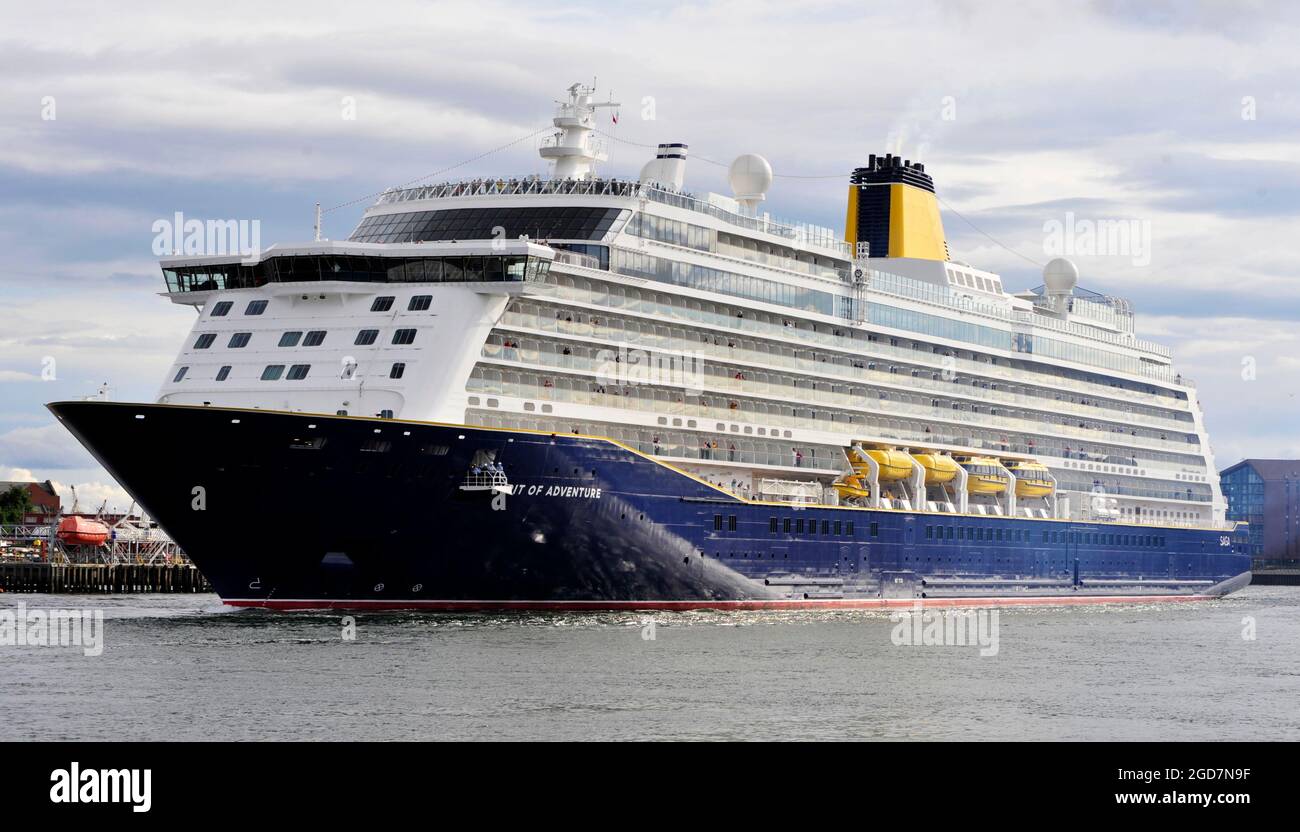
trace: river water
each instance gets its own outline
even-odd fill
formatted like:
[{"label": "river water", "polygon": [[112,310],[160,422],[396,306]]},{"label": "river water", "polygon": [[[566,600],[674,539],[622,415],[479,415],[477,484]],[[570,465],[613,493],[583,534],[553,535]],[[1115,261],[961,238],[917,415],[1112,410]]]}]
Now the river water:
[{"label": "river water", "polygon": [[74,646],[0,645],[0,740],[701,739],[1003,739],[1300,740],[1300,588],[1252,587],[1221,600],[1190,603],[1000,610],[995,621],[987,617],[985,647],[906,643],[912,625],[881,612],[581,614],[359,614],[350,633],[341,615],[227,609],[212,595],[66,596],[0,594],[0,610],[48,608],[103,610],[103,650],[98,656]]}]

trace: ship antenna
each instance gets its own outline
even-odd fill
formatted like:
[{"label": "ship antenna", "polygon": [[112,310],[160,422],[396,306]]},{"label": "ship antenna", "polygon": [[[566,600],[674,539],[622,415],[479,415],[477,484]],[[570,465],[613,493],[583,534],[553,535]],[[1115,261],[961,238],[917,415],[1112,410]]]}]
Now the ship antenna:
[{"label": "ship antenna", "polygon": [[321,234],[322,216],[321,203],[317,202],[315,206],[314,240],[318,242],[321,240]]}]

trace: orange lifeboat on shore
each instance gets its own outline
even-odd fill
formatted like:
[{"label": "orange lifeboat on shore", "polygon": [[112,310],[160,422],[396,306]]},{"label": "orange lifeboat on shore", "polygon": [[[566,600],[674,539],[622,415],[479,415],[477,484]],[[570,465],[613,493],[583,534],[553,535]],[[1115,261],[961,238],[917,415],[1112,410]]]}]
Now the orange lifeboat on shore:
[{"label": "orange lifeboat on shore", "polygon": [[111,531],[107,525],[99,521],[77,516],[67,516],[60,521],[57,532],[58,539],[66,545],[84,545],[95,546],[102,545],[108,541],[111,535]]}]

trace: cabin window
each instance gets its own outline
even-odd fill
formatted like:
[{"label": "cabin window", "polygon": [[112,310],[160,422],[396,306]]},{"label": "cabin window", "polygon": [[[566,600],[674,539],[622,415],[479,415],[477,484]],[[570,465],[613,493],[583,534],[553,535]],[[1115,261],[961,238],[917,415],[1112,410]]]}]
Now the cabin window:
[{"label": "cabin window", "polygon": [[408,304],[408,311],[424,311],[429,309],[431,305],[432,295],[418,295],[411,298]]},{"label": "cabin window", "polygon": [[251,333],[245,332],[240,332],[232,335],[228,343],[228,348],[241,348],[246,346],[249,342],[251,338]]},{"label": "cabin window", "polygon": [[723,515],[714,515],[713,520],[713,527],[715,531],[721,531],[723,528]]},{"label": "cabin window", "polygon": [[245,315],[253,316],[262,315],[265,311],[269,302],[265,300],[254,300],[248,304],[245,311]]},{"label": "cabin window", "polygon": [[264,369],[261,375],[261,380],[276,380],[280,379],[285,369],[285,365],[267,365]]},{"label": "cabin window", "polygon": [[792,520],[788,517],[783,519],[783,532],[787,534],[791,532]]},{"label": "cabin window", "polygon": [[731,514],[728,518],[728,530],[733,532],[737,530],[737,516]]},{"label": "cabin window", "polygon": [[308,347],[318,346],[323,343],[326,333],[324,330],[308,331],[302,345]]},{"label": "cabin window", "polygon": [[278,345],[280,347],[294,347],[298,345],[303,333],[300,331],[286,331],[281,335]]},{"label": "cabin window", "polygon": [[392,339],[392,344],[397,345],[408,345],[414,342],[416,331],[415,329],[399,329],[394,331]]},{"label": "cabin window", "polygon": [[370,345],[375,343],[378,333],[378,329],[364,329],[359,331],[354,342],[355,345]]},{"label": "cabin window", "polygon": [[221,301],[214,305],[209,317],[223,317],[227,315],[231,309],[233,305],[231,301]]},{"label": "cabin window", "polygon": [[370,311],[375,312],[385,312],[391,310],[394,300],[394,296],[379,296],[373,302]]},{"label": "cabin window", "polygon": [[287,377],[288,380],[300,380],[306,378],[310,369],[310,365],[304,364],[298,364],[290,367]]},{"label": "cabin window", "polygon": [[173,383],[178,383],[184,379],[188,371],[188,366],[184,366],[179,368],[173,379]]},{"label": "cabin window", "polygon": [[399,379],[403,377],[406,364],[398,361],[392,365],[390,372],[390,379]]},{"label": "cabin window", "polygon": [[197,338],[194,345],[194,349],[208,349],[213,343],[216,337],[216,333],[204,333]]},{"label": "cabin window", "polygon": [[772,517],[769,521],[769,533],[777,533],[779,529],[778,518]]},{"label": "cabin window", "polygon": [[869,529],[869,533],[871,537],[877,537],[879,534],[879,522],[871,522]]},{"label": "cabin window", "polygon": [[220,368],[217,373],[215,379],[217,381],[223,381],[227,379],[232,368],[230,365],[225,365]]}]

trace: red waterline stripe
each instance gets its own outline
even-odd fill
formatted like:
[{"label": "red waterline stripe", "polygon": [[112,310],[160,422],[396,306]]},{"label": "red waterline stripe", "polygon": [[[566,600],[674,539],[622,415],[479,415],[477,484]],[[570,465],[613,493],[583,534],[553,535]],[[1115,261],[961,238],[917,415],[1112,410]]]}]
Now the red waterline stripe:
[{"label": "red waterline stripe", "polygon": [[223,599],[224,604],[239,607],[257,607],[278,610],[418,610],[443,611],[636,611],[747,610],[862,610],[908,608],[918,603],[923,607],[969,608],[980,607],[1039,607],[1213,600],[1219,596],[1197,595],[1156,595],[1152,596],[1090,596],[977,598],[749,600],[709,601],[585,601],[389,600]]}]

